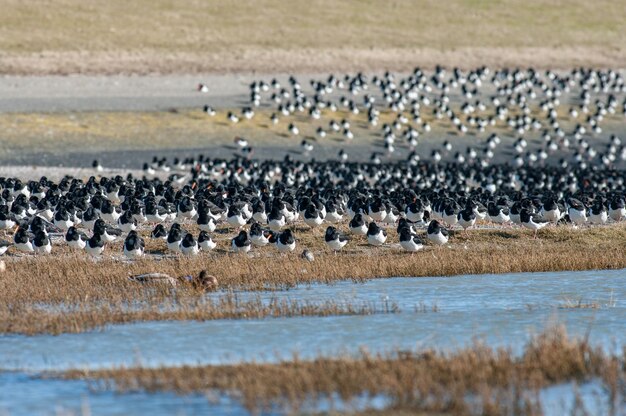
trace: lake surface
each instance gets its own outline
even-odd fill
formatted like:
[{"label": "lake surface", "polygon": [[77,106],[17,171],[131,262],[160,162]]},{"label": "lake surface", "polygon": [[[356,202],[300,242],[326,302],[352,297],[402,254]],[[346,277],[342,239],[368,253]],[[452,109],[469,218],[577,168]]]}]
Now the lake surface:
[{"label": "lake surface", "polygon": [[[375,279],[362,283],[343,282],[332,285],[307,285],[282,292],[238,293],[241,298],[260,296],[264,301],[283,298],[309,302],[342,301],[354,303],[397,304],[401,313],[358,316],[277,318],[239,320],[149,322],[109,326],[102,330],[76,334],[24,336],[20,335],[0,335],[0,368],[15,371],[0,373],[0,414],[54,414],[56,409],[79,409],[88,403],[92,414],[190,414],[210,412],[214,414],[239,414],[245,410],[237,403],[223,396],[210,405],[205,397],[137,393],[120,395],[110,392],[91,392],[85,382],[46,380],[31,376],[43,371],[73,368],[100,368],[124,365],[166,365],[231,363],[243,361],[275,361],[297,353],[304,358],[322,354],[356,353],[364,347],[371,351],[387,351],[397,348],[432,348],[452,350],[480,341],[494,346],[505,346],[519,352],[532,335],[556,324],[564,324],[570,334],[580,336],[590,331],[592,343],[600,345],[609,352],[619,352],[626,341],[626,270],[418,278]],[[574,388],[560,386],[547,391],[546,404],[550,414],[560,405],[557,399],[570,397],[559,389]],[[579,302],[593,304],[595,308],[567,308]]]}]

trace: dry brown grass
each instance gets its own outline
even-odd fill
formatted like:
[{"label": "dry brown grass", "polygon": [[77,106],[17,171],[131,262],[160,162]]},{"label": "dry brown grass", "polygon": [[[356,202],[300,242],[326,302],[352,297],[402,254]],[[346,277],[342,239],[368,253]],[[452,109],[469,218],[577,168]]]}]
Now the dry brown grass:
[{"label": "dry brown grass", "polygon": [[86,301],[68,304],[62,303],[55,305],[40,305],[12,303],[0,306],[0,332],[29,334],[46,333],[55,334],[73,332],[79,332],[102,327],[108,324],[118,324],[141,321],[172,320],[189,320],[244,319],[275,317],[350,315],[367,315],[379,313],[395,313],[399,311],[396,305],[388,303],[361,302],[357,303],[329,300],[318,302],[301,301],[273,298],[268,301],[263,301],[259,298],[248,300],[239,299],[236,295],[229,294],[220,297],[216,300],[208,300],[197,297],[172,295],[166,300],[157,300],[147,299],[133,303],[125,302],[94,302]]},{"label": "dry brown grass", "polygon": [[[467,235],[455,233],[448,248],[427,246],[422,252],[411,255],[392,244],[382,248],[373,248],[356,238],[337,256],[324,247],[322,228],[309,231],[297,228],[298,248],[294,255],[280,256],[272,246],[254,250],[254,256],[236,255],[227,252],[231,234],[214,234],[219,247],[212,253],[192,258],[163,255],[166,243],[147,239],[147,249],[153,255],[135,262],[123,261],[120,242],[107,247],[106,256],[99,260],[93,260],[83,253],[73,254],[67,247],[55,245],[52,257],[29,256],[5,257],[6,271],[0,274],[0,332],[15,332],[26,333],[80,331],[115,322],[167,319],[205,319],[277,316],[371,313],[386,308],[369,305],[350,305],[330,303],[326,305],[275,305],[267,309],[255,302],[245,305],[234,304],[227,292],[231,290],[282,290],[299,284],[336,282],[342,280],[362,281],[369,278],[439,276],[478,274],[626,268],[626,241],[625,224],[577,230],[561,227],[541,230],[541,240],[533,240],[529,231],[514,229],[474,230]],[[159,272],[174,276],[194,275],[203,269],[218,277],[219,289],[225,291],[223,303],[207,304],[198,289],[185,285],[175,288],[163,285],[146,285],[128,281],[128,274]],[[306,246],[317,258],[311,263],[298,257],[300,252]],[[388,242],[398,241],[394,230],[390,230]]]},{"label": "dry brown grass", "polygon": [[396,0],[389,2],[349,0],[338,2],[330,0],[303,1],[258,0],[224,4],[218,1],[187,0],[182,2],[138,0],[130,3],[119,0],[103,2],[87,2],[76,0],[49,0],[30,2],[2,0],[0,20],[0,72],[25,74],[76,73],[143,73],[259,71],[263,72],[312,71],[399,68],[440,63],[459,66],[500,65],[604,66],[624,63],[626,52],[623,44],[625,11],[622,3],[605,0],[537,1],[530,3],[508,0],[501,1],[431,0],[424,1]]},{"label": "dry brown grass", "polygon": [[519,357],[504,349],[493,349],[480,345],[446,354],[435,351],[405,352],[372,355],[364,352],[359,355],[334,358],[321,357],[311,361],[292,360],[273,364],[244,363],[236,365],[157,368],[127,368],[90,371],[72,371],[62,374],[64,378],[98,380],[101,387],[124,391],[145,390],[149,392],[170,391],[180,394],[220,392],[238,397],[250,411],[265,410],[277,404],[296,414],[303,404],[332,398],[335,394],[344,401],[364,396],[382,396],[391,400],[390,409],[398,411],[422,411],[458,414],[535,414],[539,412],[537,389],[568,381],[584,382],[594,379],[602,382],[614,404],[626,393],[625,385],[626,377],[625,356],[619,357],[607,356],[601,349],[591,347],[586,341],[569,339],[563,329],[555,328],[533,339]]}]

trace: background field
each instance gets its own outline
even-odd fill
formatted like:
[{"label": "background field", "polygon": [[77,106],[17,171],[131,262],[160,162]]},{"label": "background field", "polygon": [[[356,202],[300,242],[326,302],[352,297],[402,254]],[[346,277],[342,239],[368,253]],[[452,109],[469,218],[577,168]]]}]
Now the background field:
[{"label": "background field", "polygon": [[0,0],[0,73],[29,74],[74,73],[146,73],[254,71],[265,72],[342,70],[392,68],[398,70],[409,68],[416,64],[431,66],[439,62],[452,65],[471,66],[484,64],[564,67],[581,64],[623,67],[626,62],[626,8],[623,1],[597,0],[550,1],[408,0],[379,1],[289,0],[222,1],[114,0],[104,2],[73,0],[45,0],[25,2],[18,0]]}]

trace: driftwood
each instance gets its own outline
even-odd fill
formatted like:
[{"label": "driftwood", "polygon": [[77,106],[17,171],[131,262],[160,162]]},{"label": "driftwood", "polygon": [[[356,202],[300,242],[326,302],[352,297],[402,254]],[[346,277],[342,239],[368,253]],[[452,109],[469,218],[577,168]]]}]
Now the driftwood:
[{"label": "driftwood", "polygon": [[206,270],[202,270],[197,277],[191,276],[173,277],[167,274],[155,272],[156,273],[148,273],[133,275],[129,275],[129,280],[140,283],[151,284],[166,284],[175,287],[179,284],[189,284],[196,288],[208,291],[211,290],[216,290],[218,286],[218,281],[216,277],[207,273]]},{"label": "driftwood", "polygon": [[163,273],[144,273],[146,274],[130,275],[129,280],[136,282],[143,283],[166,284],[176,287],[178,282],[176,278]]}]

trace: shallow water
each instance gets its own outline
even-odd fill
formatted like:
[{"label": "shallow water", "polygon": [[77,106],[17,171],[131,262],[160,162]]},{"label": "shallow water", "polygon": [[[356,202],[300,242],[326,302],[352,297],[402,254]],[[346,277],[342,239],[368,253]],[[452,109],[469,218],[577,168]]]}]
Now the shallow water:
[{"label": "shallow water", "polygon": [[[0,368],[20,371],[0,373],[0,414],[18,415],[77,414],[89,413],[94,415],[237,414],[245,413],[245,409],[235,400],[219,395],[210,401],[202,395],[177,396],[169,393],[148,394],[144,393],[117,394],[110,391],[92,391],[84,381],[64,381],[37,377],[37,372],[78,367],[93,368],[135,364],[156,365],[227,363],[245,360],[271,361],[289,357],[296,351],[302,358],[320,354],[353,353],[363,347],[376,351],[404,348],[429,347],[451,350],[480,340],[491,345],[508,346],[519,352],[531,335],[554,323],[563,323],[571,334],[583,335],[589,330],[592,342],[601,345],[609,352],[618,352],[626,340],[626,270],[420,278],[378,279],[359,284],[343,282],[332,285],[303,286],[284,292],[237,294],[242,298],[259,296],[266,301],[277,297],[312,302],[331,300],[355,303],[398,304],[401,313],[363,316],[277,318],[246,320],[224,320],[200,322],[152,322],[109,326],[103,330],[76,334],[26,336],[16,335],[0,335]],[[575,387],[571,384],[550,387],[540,394],[546,415],[559,415],[573,406]],[[589,383],[578,390],[587,409],[607,409],[605,394],[599,385]],[[571,309],[558,307],[579,302],[597,304],[597,309]],[[357,408],[363,405],[384,406],[385,400],[377,397],[373,402],[357,402]],[[328,404],[322,403],[316,410],[323,410]]]},{"label": "shallow water", "polygon": [[[531,335],[554,323],[563,323],[571,334],[583,336],[589,330],[592,342],[601,345],[608,351],[618,351],[626,342],[626,270],[598,271],[421,278],[376,279],[360,284],[344,282],[333,285],[312,285],[281,292],[255,294],[240,293],[240,297],[261,296],[266,299],[280,297],[311,301],[338,300],[380,303],[385,299],[398,305],[402,313],[358,316],[274,318],[246,320],[186,321],[151,322],[109,326],[103,330],[76,334],[26,336],[18,335],[0,335],[0,368],[25,371],[53,370],[77,367],[92,368],[139,364],[148,365],[210,364],[238,362],[244,360],[274,360],[291,357],[296,351],[302,358],[321,354],[353,353],[364,347],[372,351],[383,351],[398,348],[432,347],[440,349],[455,349],[479,340],[495,346],[509,346],[518,352]],[[560,309],[569,299],[571,303],[598,303],[598,309]],[[431,311],[434,304],[438,311]]]},{"label": "shallow water", "polygon": [[86,382],[78,380],[43,379],[22,373],[1,373],[0,378],[0,413],[13,416],[22,415],[106,415],[110,416],[135,415],[184,415],[205,414],[224,415],[238,415],[245,413],[245,409],[235,401],[222,396],[214,402],[209,402],[205,396],[199,395],[178,396],[172,393],[151,394],[140,392],[117,394],[111,391],[92,390]]},{"label": "shallow water", "polygon": [[[0,414],[16,416],[27,415],[98,415],[102,416],[141,415],[182,415],[207,414],[222,416],[248,414],[247,410],[235,399],[224,395],[211,395],[207,396],[198,394],[179,396],[172,393],[156,393],[134,392],[119,394],[109,390],[96,388],[81,380],[63,380],[34,377],[24,373],[9,373],[0,373]],[[576,393],[588,414],[609,414],[610,407],[607,391],[603,389],[600,383],[591,382],[580,386],[570,383],[553,386],[542,390],[539,395],[544,415],[549,416],[554,415],[573,414],[574,409],[581,410],[576,401]],[[356,411],[366,409],[384,409],[389,402],[385,397],[377,396],[371,398],[359,397],[346,403],[337,397],[333,397],[332,401],[322,400],[316,403],[304,404],[303,413],[315,413],[332,409],[336,411]],[[262,413],[267,415],[283,413],[278,406],[274,411]],[[618,405],[618,412],[626,409]]]}]

